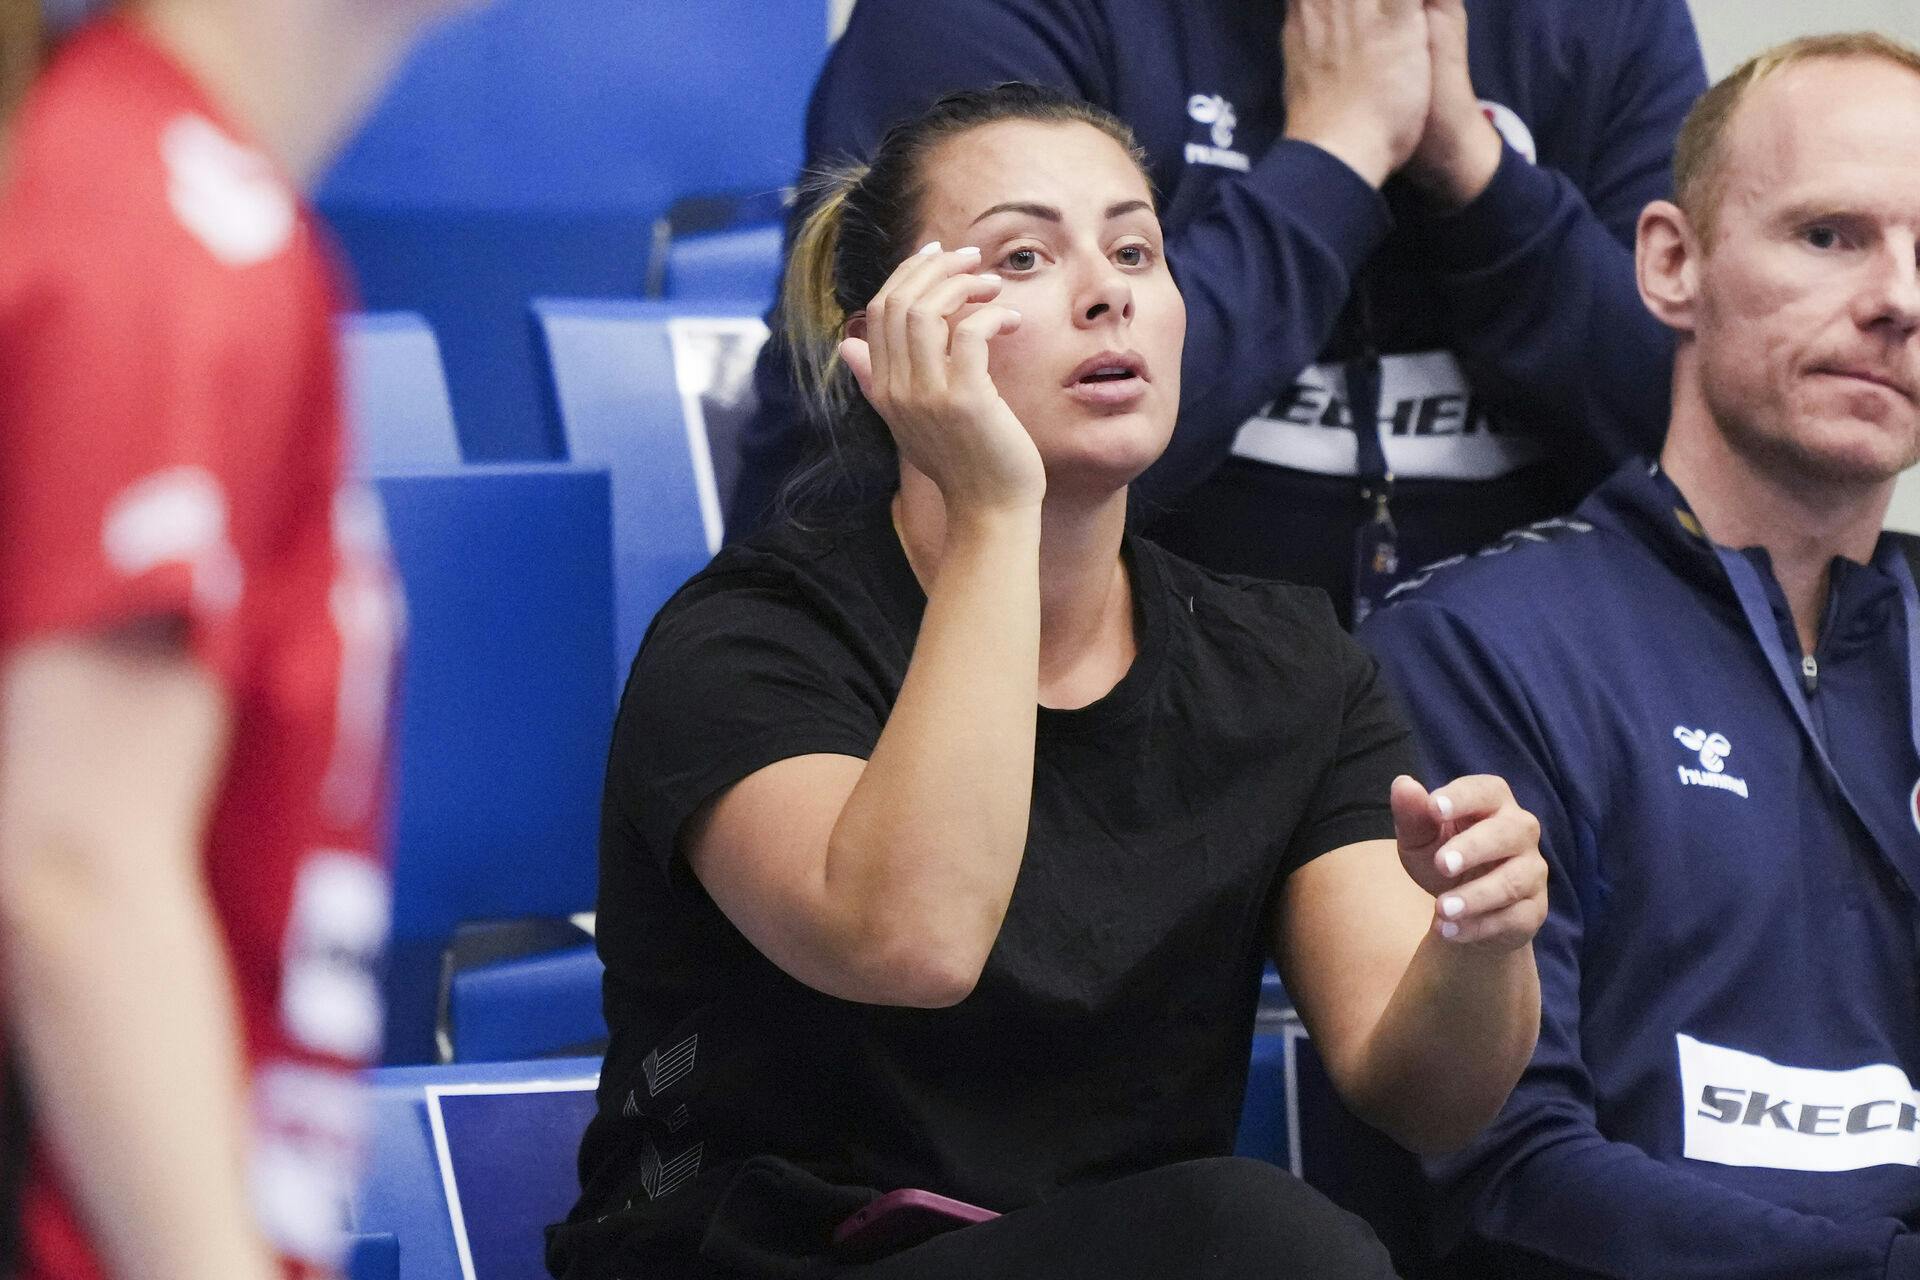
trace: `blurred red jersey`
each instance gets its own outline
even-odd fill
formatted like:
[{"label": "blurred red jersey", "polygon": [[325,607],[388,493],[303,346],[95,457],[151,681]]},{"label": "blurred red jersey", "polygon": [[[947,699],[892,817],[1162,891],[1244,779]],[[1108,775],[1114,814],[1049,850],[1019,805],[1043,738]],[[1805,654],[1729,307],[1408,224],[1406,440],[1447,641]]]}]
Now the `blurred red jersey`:
[{"label": "blurred red jersey", "polygon": [[[331,258],[312,219],[284,176],[134,23],[110,18],[75,34],[40,80],[15,123],[9,186],[0,201],[0,656],[50,635],[96,633],[145,618],[181,619],[193,654],[226,690],[232,741],[212,810],[203,874],[218,914],[244,1024],[251,1088],[251,1188],[258,1218],[294,1276],[320,1274],[333,1264],[357,1165],[362,1110],[354,1070],[376,1051],[382,1020],[374,969],[388,929],[388,883],[380,856],[387,698],[399,612],[378,505],[345,481]],[[54,1165],[36,1144],[18,1207],[29,1280],[70,1280],[102,1274]]]}]

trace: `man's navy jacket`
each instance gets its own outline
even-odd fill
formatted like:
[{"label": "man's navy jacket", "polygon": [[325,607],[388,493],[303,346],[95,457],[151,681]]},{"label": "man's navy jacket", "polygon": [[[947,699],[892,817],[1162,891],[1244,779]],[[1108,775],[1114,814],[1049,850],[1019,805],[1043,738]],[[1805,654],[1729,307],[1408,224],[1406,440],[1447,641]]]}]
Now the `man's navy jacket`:
[{"label": "man's navy jacket", "polygon": [[[1443,1221],[1497,1243],[1508,1257],[1564,1263],[1573,1273],[1668,1280],[1920,1277],[1920,1094],[1920,960],[1916,945],[1920,836],[1914,727],[1911,537],[1886,534],[1871,565],[1835,560],[1831,602],[1815,653],[1805,656],[1763,551],[1713,547],[1666,476],[1640,462],[1617,473],[1569,519],[1535,527],[1408,583],[1361,631],[1406,702],[1434,777],[1497,773],[1540,820],[1550,872],[1550,918],[1537,939],[1544,1019],[1536,1056],[1496,1123],[1465,1153],[1433,1166],[1444,1190]],[[1519,1274],[1569,1274],[1540,1263]]]}]

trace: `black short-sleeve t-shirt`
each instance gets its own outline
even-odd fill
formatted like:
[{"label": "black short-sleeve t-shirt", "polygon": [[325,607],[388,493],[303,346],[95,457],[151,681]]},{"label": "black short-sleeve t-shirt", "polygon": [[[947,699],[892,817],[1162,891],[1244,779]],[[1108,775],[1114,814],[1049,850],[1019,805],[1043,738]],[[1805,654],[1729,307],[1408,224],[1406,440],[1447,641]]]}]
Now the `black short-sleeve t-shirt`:
[{"label": "black short-sleeve t-shirt", "polygon": [[758,953],[704,894],[676,846],[684,822],[723,789],[775,761],[816,752],[868,758],[902,684],[926,602],[882,505],[824,531],[787,527],[725,551],[662,610],[635,662],[613,737],[603,810],[598,931],[611,1045],[580,1160],[583,1200],[550,1240],[555,1274],[583,1278],[691,1256],[712,1227],[707,1249],[801,1253],[823,1246],[832,1220],[877,1190],[918,1186],[1006,1212],[1067,1186],[1232,1150],[1276,885],[1305,861],[1351,842],[1392,837],[1388,784],[1415,766],[1407,734],[1367,655],[1348,639],[1320,591],[1210,573],[1133,536],[1123,546],[1135,598],[1138,657],[1110,693],[1080,710],[1039,709],[1029,841],[1004,924],[973,994],[947,1010],[882,1007],[834,999],[793,980]]}]

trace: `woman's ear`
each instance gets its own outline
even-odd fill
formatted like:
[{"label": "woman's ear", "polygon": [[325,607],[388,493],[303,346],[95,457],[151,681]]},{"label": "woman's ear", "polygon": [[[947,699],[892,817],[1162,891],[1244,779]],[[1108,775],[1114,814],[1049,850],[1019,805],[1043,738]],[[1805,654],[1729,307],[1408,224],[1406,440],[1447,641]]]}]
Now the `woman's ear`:
[{"label": "woman's ear", "polygon": [[844,335],[838,347],[838,356],[852,373],[863,395],[871,399],[872,358],[866,335],[868,328],[866,311],[860,310],[848,316],[844,325]]},{"label": "woman's ear", "polygon": [[1701,262],[1705,249],[1688,215],[1673,202],[1661,200],[1649,204],[1639,217],[1636,241],[1636,274],[1638,289],[1645,305],[1659,321],[1680,333],[1691,333],[1695,325]]}]

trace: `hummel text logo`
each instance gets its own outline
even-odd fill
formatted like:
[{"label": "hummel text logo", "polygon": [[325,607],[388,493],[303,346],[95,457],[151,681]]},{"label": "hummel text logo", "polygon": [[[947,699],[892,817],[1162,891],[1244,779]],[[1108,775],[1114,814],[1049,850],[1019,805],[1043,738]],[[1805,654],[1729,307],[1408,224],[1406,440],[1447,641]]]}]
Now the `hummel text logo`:
[{"label": "hummel text logo", "polygon": [[1223,148],[1231,147],[1237,123],[1237,115],[1231,103],[1219,95],[1196,94],[1189,99],[1188,114],[1198,123],[1210,125],[1214,145]]},{"label": "hummel text logo", "polygon": [[1208,126],[1211,145],[1190,142],[1185,149],[1185,158],[1190,163],[1206,164],[1244,172],[1251,168],[1251,159],[1246,153],[1232,149],[1238,121],[1237,113],[1231,103],[1219,94],[1195,94],[1190,97],[1187,106],[1188,115],[1197,123]]},{"label": "hummel text logo", "polygon": [[1749,789],[1745,780],[1724,774],[1725,758],[1732,750],[1731,743],[1723,734],[1676,725],[1672,735],[1681,745],[1698,756],[1702,769],[1678,766],[1679,779],[1682,785],[1701,786],[1733,793],[1744,799],[1749,797]]}]

